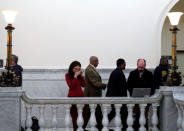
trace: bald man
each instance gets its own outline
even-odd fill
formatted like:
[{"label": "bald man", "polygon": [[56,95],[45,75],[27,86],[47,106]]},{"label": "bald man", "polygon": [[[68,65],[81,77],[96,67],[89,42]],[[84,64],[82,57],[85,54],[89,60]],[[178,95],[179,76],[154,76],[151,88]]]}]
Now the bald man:
[{"label": "bald man", "polygon": [[[136,69],[131,72],[130,72],[127,83],[127,87],[130,93],[131,96],[132,94],[132,92],[134,88],[149,88],[153,89],[151,91],[151,95],[152,95],[154,91],[153,84],[153,76],[152,72],[148,71],[146,68],[146,61],[143,59],[138,59],[137,62],[137,69]],[[139,123],[140,114],[139,107],[137,105],[134,107],[135,119],[134,124],[133,126],[135,131],[139,131],[138,130],[140,126]],[[148,113],[148,108],[147,106],[145,113],[146,111],[146,117]],[[148,128],[147,122],[146,124],[146,128]]]},{"label": "bald man", "polygon": [[95,56],[91,56],[90,59],[90,63],[86,69],[85,71],[85,75],[86,87],[84,93],[86,97],[101,97],[102,95],[102,90],[106,88],[106,84],[102,83],[101,77],[96,69],[96,68],[98,65],[98,58]]},{"label": "bald man", "polygon": [[[98,59],[96,56],[91,56],[90,59],[90,63],[87,67],[85,71],[85,76],[86,86],[84,92],[85,97],[101,97],[102,95],[102,89],[103,91],[106,87],[106,84],[102,83],[101,77],[96,69],[96,68],[98,65],[99,64]],[[102,127],[103,129],[102,120],[102,113],[100,105],[98,104],[96,108],[95,115],[97,123],[96,127],[98,128],[98,131],[101,131]],[[88,118],[90,116],[90,112],[89,105],[87,110],[88,110],[86,115],[87,115]]]},{"label": "bald man", "polygon": [[[154,90],[153,87],[153,76],[152,72],[148,71],[146,68],[146,63],[145,59],[138,59],[137,62],[137,69],[136,69],[131,72],[130,72],[127,83],[127,86],[131,96],[132,94],[133,88],[152,88],[150,89]],[[153,92],[155,91],[151,91],[151,95]]]}]

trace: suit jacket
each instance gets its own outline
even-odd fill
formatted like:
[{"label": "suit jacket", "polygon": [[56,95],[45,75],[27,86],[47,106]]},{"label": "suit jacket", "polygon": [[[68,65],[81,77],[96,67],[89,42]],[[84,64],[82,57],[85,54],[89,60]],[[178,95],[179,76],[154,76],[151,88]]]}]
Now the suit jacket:
[{"label": "suit jacket", "polygon": [[131,96],[132,94],[133,88],[151,88],[151,95],[152,95],[154,91],[153,84],[153,76],[152,72],[151,72],[146,69],[144,71],[141,77],[140,78],[139,71],[137,69],[135,70],[131,72],[130,72],[127,83],[128,89],[130,93]]},{"label": "suit jacket", "polygon": [[83,89],[82,91],[81,87],[85,87],[85,81],[83,76],[82,75],[81,79],[77,78],[73,78],[72,81],[69,77],[69,74],[67,73],[66,72],[65,77],[66,81],[69,88],[68,96],[71,97],[83,97],[84,96]]},{"label": "suit jacket", "polygon": [[16,65],[12,67],[12,71],[15,72],[16,76],[19,77],[18,84],[17,86],[22,86],[22,75],[23,69],[20,65],[16,64]]},{"label": "suit jacket", "polygon": [[111,74],[109,80],[107,88],[107,91],[106,96],[111,97],[115,96],[116,97],[128,96],[127,95],[127,88],[126,79],[124,74],[122,70],[118,68],[116,68]]},{"label": "suit jacket", "polygon": [[154,73],[154,88],[159,89],[159,86],[163,86],[167,84],[167,79],[169,70],[168,72],[168,66],[165,66],[160,64],[160,65],[155,68]]},{"label": "suit jacket", "polygon": [[84,96],[89,97],[101,97],[102,95],[102,89],[105,89],[106,88],[106,84],[103,84],[100,76],[96,69],[90,65],[89,64],[85,71],[85,78],[86,86],[84,92]]}]

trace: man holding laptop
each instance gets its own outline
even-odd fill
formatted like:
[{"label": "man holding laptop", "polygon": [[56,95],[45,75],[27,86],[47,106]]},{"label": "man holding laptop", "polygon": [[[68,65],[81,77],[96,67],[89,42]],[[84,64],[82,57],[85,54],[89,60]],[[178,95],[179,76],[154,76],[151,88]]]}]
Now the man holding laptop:
[{"label": "man holding laptop", "polygon": [[151,89],[151,93],[146,95],[153,95],[154,90],[153,85],[153,76],[152,72],[148,71],[145,67],[146,67],[146,61],[143,59],[138,59],[137,62],[137,69],[136,69],[131,72],[130,72],[127,83],[127,86],[130,93],[130,96],[132,96],[133,90],[135,88],[149,88]]},{"label": "man holding laptop", "polygon": [[[150,96],[148,95],[153,95],[154,91],[153,84],[153,76],[152,72],[148,71],[146,68],[146,63],[145,59],[138,59],[137,62],[137,69],[136,69],[131,72],[130,72],[127,83],[127,87],[130,93],[130,96],[140,97],[140,96],[144,97],[145,95]],[[135,117],[135,121],[133,126],[135,130],[136,131],[138,131],[140,125],[139,124],[139,120],[140,114],[139,107],[137,104],[134,109]],[[146,112],[148,112],[148,108],[147,106]]]}]

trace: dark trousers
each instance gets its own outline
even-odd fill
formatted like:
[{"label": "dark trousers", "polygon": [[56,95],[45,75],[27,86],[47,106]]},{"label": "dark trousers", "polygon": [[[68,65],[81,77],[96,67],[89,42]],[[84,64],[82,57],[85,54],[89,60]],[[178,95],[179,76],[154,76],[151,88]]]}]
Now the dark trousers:
[{"label": "dark trousers", "polygon": [[[98,130],[99,131],[101,131],[103,127],[102,122],[103,115],[102,114],[101,108],[99,104],[98,103],[95,111],[95,116],[97,124],[96,127]],[[90,109],[88,104],[87,106],[87,111],[86,116],[87,114],[86,118],[88,119],[86,122],[87,124],[88,122],[90,118],[91,114]]]},{"label": "dark trousers", "polygon": [[101,108],[99,104],[98,104],[96,108],[95,115],[97,123],[96,128],[97,126],[98,131],[101,131],[103,127],[102,123],[102,119],[103,117]]},{"label": "dark trousers", "polygon": [[[70,113],[72,118],[73,127],[73,131],[76,131],[78,127],[77,124],[77,120],[78,116],[77,107],[76,105],[72,105],[70,109]],[[83,128],[84,130],[86,128],[88,120],[89,119],[87,113],[87,106],[85,105],[83,109],[83,113],[82,113],[84,121]]]},{"label": "dark trousers", "polygon": [[[140,127],[139,121],[140,115],[140,110],[139,105],[136,104],[133,110],[134,116],[134,120],[135,118],[134,122],[133,127],[135,131],[138,131]],[[146,119],[146,125],[145,126],[148,131],[148,117],[149,107],[151,105],[149,105],[147,106],[146,106],[144,114]]]},{"label": "dark trousers", "polygon": [[[128,114],[126,105],[122,105],[120,112],[121,116],[121,122],[123,126],[122,131],[126,131],[127,126],[128,127],[126,122]],[[111,111],[108,115],[109,122],[114,118],[116,114],[114,104],[111,104]]]}]

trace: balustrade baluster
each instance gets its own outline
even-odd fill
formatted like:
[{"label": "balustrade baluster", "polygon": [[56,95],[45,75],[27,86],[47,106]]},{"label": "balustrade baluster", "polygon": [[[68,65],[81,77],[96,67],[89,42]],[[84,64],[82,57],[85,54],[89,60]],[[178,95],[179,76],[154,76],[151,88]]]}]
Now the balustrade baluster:
[{"label": "balustrade baluster", "polygon": [[39,124],[40,128],[39,131],[45,131],[45,121],[44,114],[45,106],[44,105],[40,105],[39,108],[40,113]]},{"label": "balustrade baluster", "polygon": [[134,131],[133,126],[132,128],[133,122],[133,115],[132,111],[134,106],[134,104],[127,104],[128,109],[128,113],[127,122],[128,127],[126,131]]},{"label": "balustrade baluster", "polygon": [[115,109],[116,113],[115,120],[115,124],[116,128],[115,126],[115,131],[121,131],[121,129],[123,126],[123,124],[121,128],[121,122],[120,113],[120,109],[122,105],[123,104],[115,104]]},{"label": "balustrade baluster", "polygon": [[90,124],[91,128],[90,131],[98,131],[96,127],[95,127],[97,123],[96,122],[95,113],[96,105],[95,104],[91,104],[89,105],[91,114],[90,119]]},{"label": "balustrade baluster", "polygon": [[70,109],[71,105],[67,104],[63,106],[65,106],[65,131],[70,131],[71,118],[70,115]]},{"label": "balustrade baluster", "polygon": [[152,131],[159,131],[157,127],[158,123],[157,109],[157,107],[160,105],[157,103],[153,104],[152,103],[152,108],[153,112],[151,120],[152,124],[153,128],[152,126]]},{"label": "balustrade baluster", "polygon": [[56,105],[52,105],[52,131],[58,131],[56,125],[57,127],[57,119],[56,115],[58,106]]},{"label": "balustrade baluster", "polygon": [[102,122],[103,126],[102,131],[109,131],[108,127],[107,127],[109,123],[109,121],[107,115],[107,111],[109,107],[109,104],[104,104],[102,105],[103,107],[103,118]]},{"label": "balustrade baluster", "polygon": [[183,131],[182,128],[182,120],[183,118],[182,117],[183,113],[182,115],[182,110],[180,106],[181,105],[176,104],[176,106],[178,110],[178,114],[177,125],[178,131]]},{"label": "balustrade baluster", "polygon": [[145,124],[146,124],[145,113],[145,107],[148,105],[146,104],[140,104],[140,114],[141,112],[139,120],[140,126],[139,131],[146,131]]},{"label": "balustrade baluster", "polygon": [[32,105],[25,104],[27,105],[25,105],[26,111],[26,127],[27,127],[26,131],[32,131],[31,127],[32,125],[32,120],[31,116],[32,112]]},{"label": "balustrade baluster", "polygon": [[82,127],[84,122],[82,114],[83,110],[83,105],[82,104],[78,104],[77,106],[78,110],[78,114],[77,123],[78,126],[77,131],[83,131],[83,128]]},{"label": "balustrade baluster", "polygon": [[180,106],[181,110],[182,110],[181,115],[182,113],[182,124],[181,122],[182,131],[184,131],[184,106]]}]

